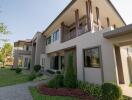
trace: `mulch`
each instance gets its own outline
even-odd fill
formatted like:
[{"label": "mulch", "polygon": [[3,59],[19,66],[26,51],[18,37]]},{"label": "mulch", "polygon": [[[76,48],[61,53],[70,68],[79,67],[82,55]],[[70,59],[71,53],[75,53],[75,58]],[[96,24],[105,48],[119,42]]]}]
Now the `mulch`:
[{"label": "mulch", "polygon": [[61,88],[55,89],[57,88],[50,88],[44,85],[42,85],[38,87],[39,92],[44,95],[55,96],[65,96],[76,97],[80,99],[81,100],[95,100],[95,98],[91,96],[79,89],[73,89]]}]

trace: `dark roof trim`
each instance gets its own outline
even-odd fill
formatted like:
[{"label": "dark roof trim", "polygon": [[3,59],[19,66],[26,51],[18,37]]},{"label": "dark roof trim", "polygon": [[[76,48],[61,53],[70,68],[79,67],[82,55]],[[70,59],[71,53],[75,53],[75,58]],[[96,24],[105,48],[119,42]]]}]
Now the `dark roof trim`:
[{"label": "dark roof trim", "polygon": [[120,18],[123,22],[126,26],[127,24],[126,23],[121,16],[115,7],[110,0],[107,0],[112,7]]},{"label": "dark roof trim", "polygon": [[125,35],[131,33],[132,33],[132,24],[125,26],[114,30],[112,31],[107,32],[103,34],[103,37],[107,39],[113,38]]},{"label": "dark roof trim", "polygon": [[59,19],[59,17],[61,17],[73,4],[78,0],[72,0],[69,4],[69,5],[65,7],[65,8],[55,19],[46,29],[46,30],[41,33],[44,34],[52,25],[55,21]]}]

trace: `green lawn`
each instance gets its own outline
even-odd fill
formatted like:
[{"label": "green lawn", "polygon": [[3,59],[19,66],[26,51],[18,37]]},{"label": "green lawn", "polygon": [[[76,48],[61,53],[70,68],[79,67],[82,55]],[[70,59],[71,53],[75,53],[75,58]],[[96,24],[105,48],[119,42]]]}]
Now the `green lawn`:
[{"label": "green lawn", "polygon": [[37,89],[32,87],[33,88],[30,88],[31,93],[33,97],[33,100],[79,100],[77,99],[72,97],[68,97],[54,96],[46,96],[38,93]]},{"label": "green lawn", "polygon": [[5,68],[1,69],[0,67],[0,87],[5,86],[17,84],[27,82],[28,80],[28,74],[16,74],[15,71],[8,69]]}]

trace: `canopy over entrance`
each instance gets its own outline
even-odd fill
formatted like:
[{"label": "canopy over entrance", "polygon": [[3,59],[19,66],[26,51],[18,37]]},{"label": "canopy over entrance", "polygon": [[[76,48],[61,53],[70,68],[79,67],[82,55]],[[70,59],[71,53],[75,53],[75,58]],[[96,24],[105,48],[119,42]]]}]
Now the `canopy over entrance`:
[{"label": "canopy over entrance", "polygon": [[132,43],[132,23],[131,25],[127,25],[127,26],[116,29],[115,30],[104,33],[103,37],[104,35],[104,38],[111,40],[115,45],[122,46],[131,45]]}]

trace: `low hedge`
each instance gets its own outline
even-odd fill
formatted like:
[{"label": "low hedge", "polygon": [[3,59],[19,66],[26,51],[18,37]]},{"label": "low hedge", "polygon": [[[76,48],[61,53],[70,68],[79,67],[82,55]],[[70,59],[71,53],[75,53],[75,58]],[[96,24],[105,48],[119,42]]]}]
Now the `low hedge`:
[{"label": "low hedge", "polygon": [[18,75],[19,74],[22,72],[22,69],[20,68],[16,68],[15,71]]},{"label": "low hedge", "polygon": [[41,65],[34,65],[34,67],[33,67],[35,72],[39,72],[41,69]]},{"label": "low hedge", "polygon": [[79,81],[78,84],[78,88],[91,95],[97,98],[98,100],[101,99],[102,95],[102,91],[101,86],[88,83],[89,82],[85,82]]},{"label": "low hedge", "polygon": [[85,92],[97,98],[97,100],[124,100],[122,95],[122,91],[120,87],[115,84],[111,83],[105,83],[101,86],[93,84],[91,84],[87,82],[83,82],[79,81],[78,84],[78,88],[79,88]]},{"label": "low hedge", "polygon": [[122,96],[122,91],[120,87],[112,83],[104,83],[102,86],[102,96],[103,100],[119,100]]}]

